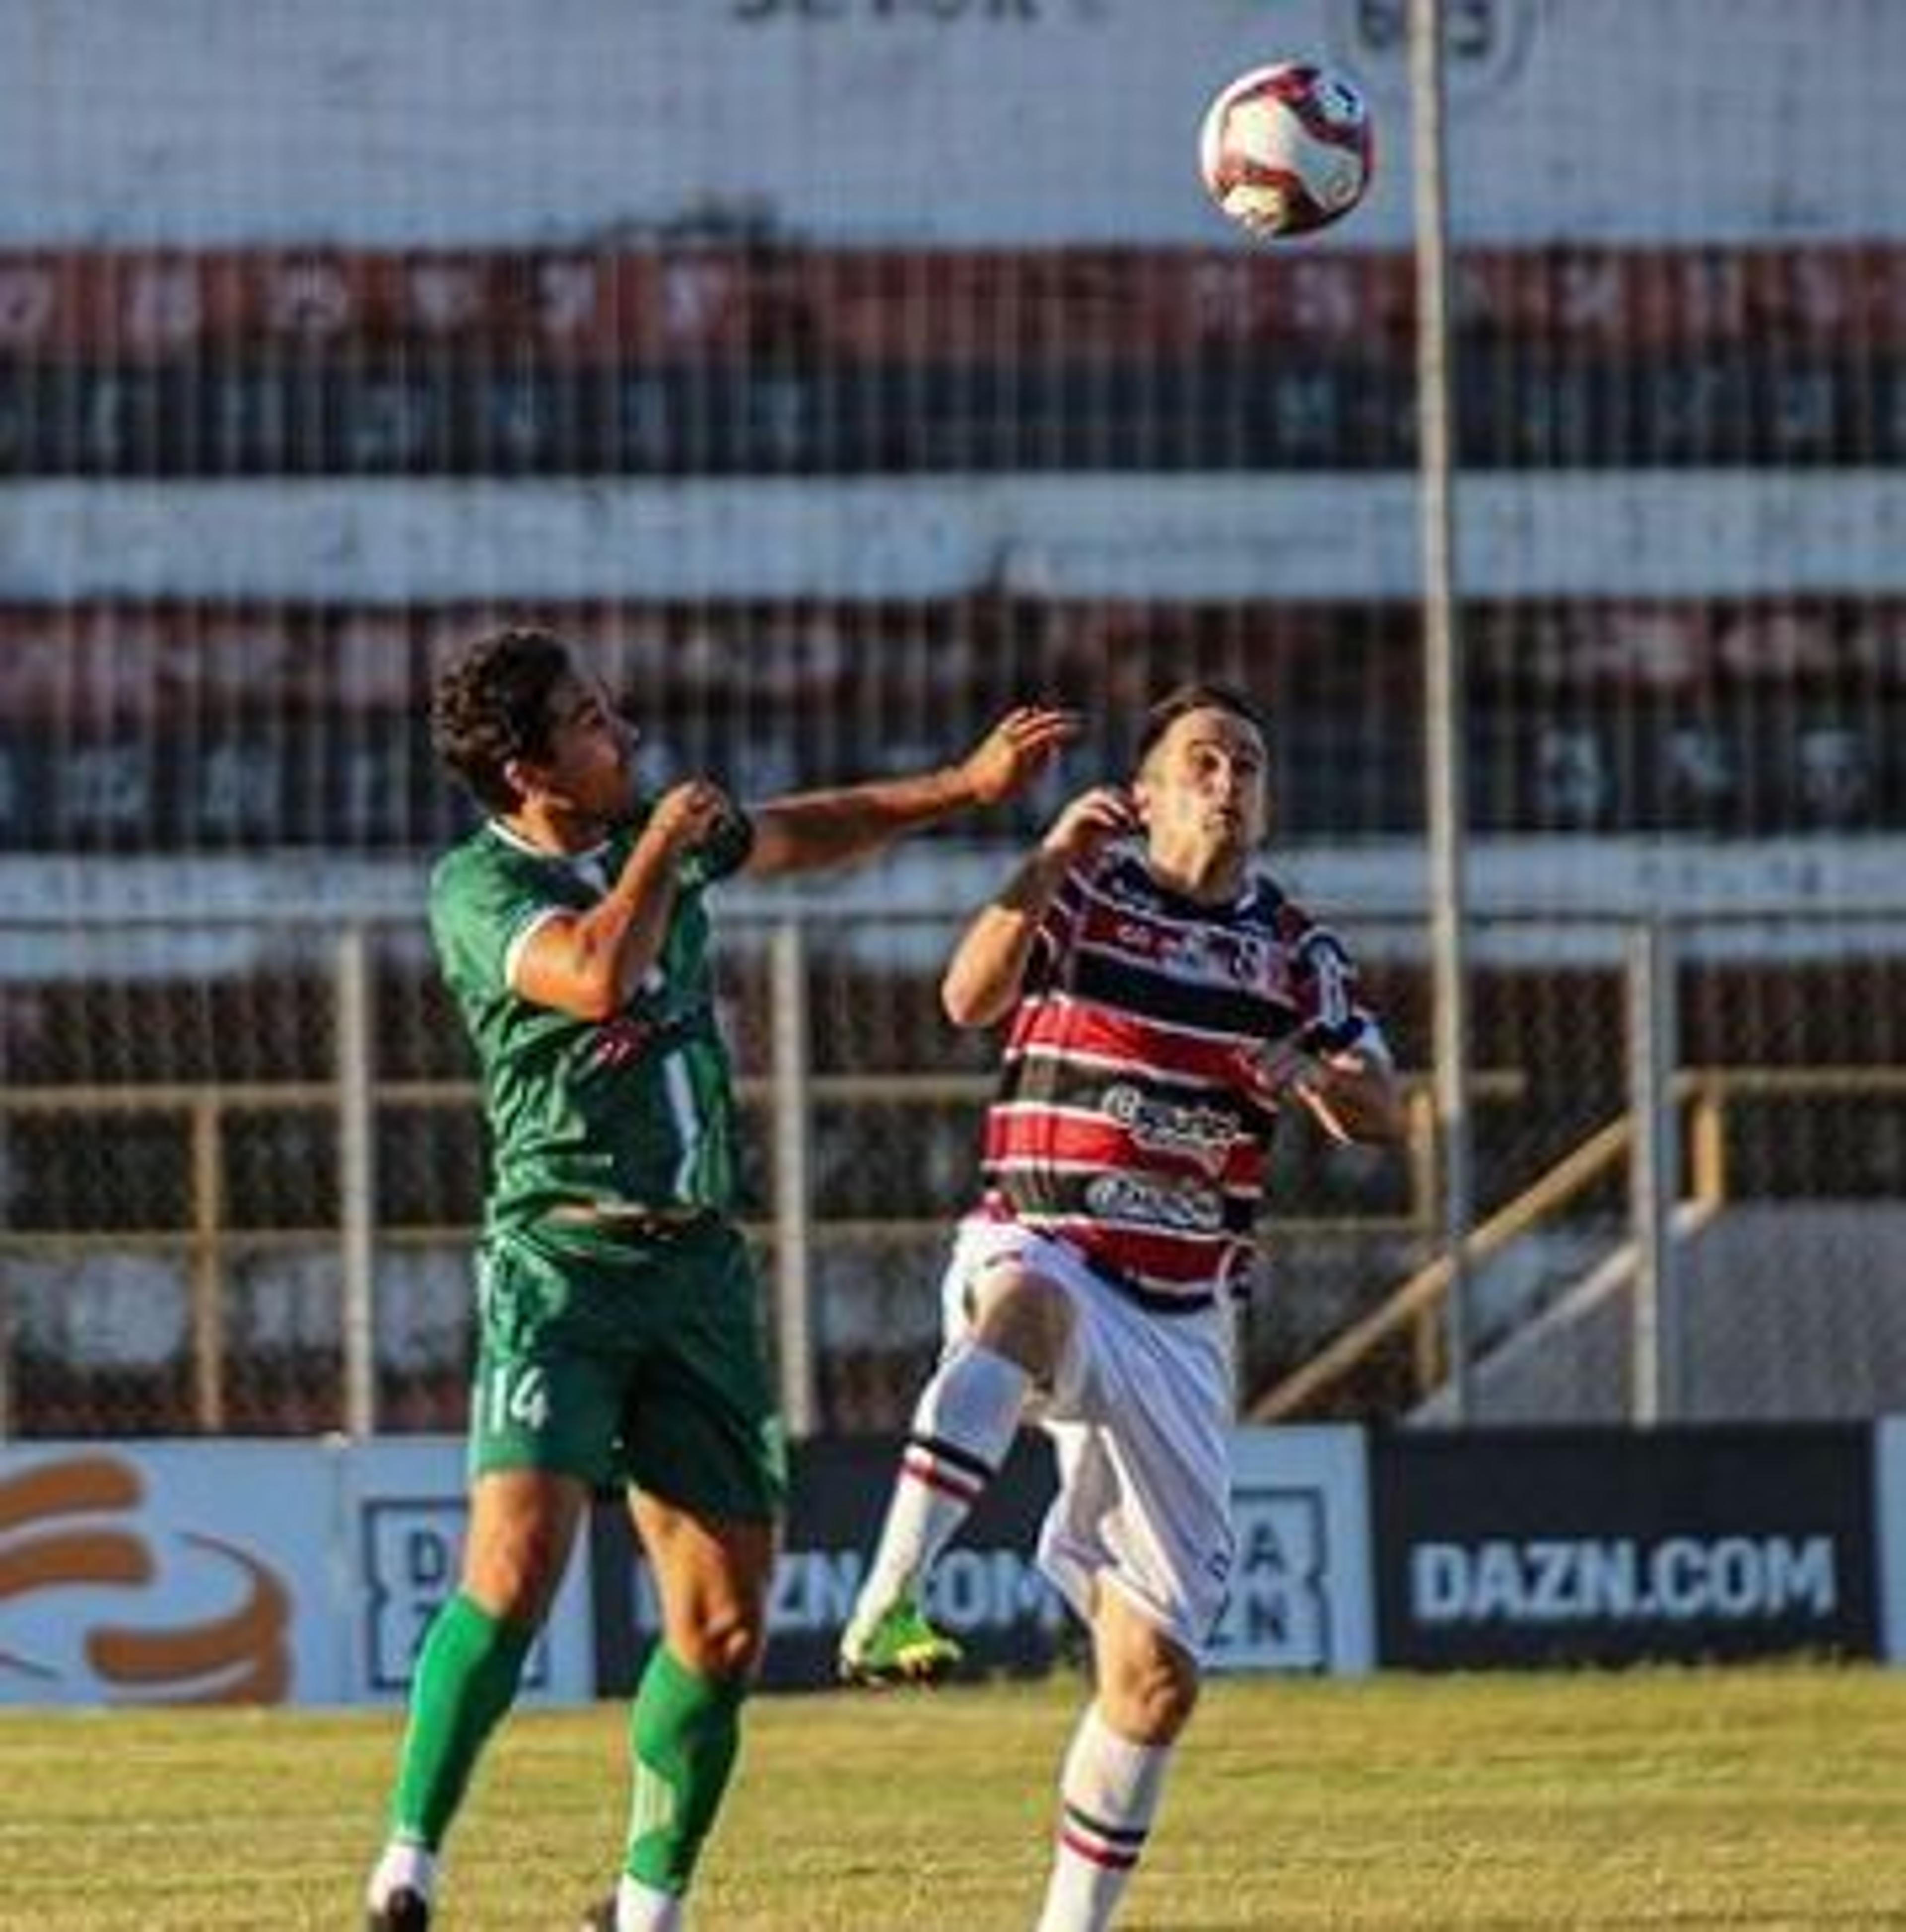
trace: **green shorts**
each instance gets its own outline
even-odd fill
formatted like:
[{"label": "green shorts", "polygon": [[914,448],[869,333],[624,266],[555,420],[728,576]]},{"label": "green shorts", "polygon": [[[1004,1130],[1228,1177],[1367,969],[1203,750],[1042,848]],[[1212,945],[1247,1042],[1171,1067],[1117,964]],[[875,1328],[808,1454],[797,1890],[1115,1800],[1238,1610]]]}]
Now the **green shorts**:
[{"label": "green shorts", "polygon": [[471,1407],[470,1463],[473,1474],[524,1466],[575,1475],[597,1486],[632,1485],[661,1500],[716,1519],[753,1520],[778,1516],[786,1490],[785,1442],[761,1349],[758,1285],[742,1236],[729,1222],[714,1216],[674,1238],[644,1240],[544,1226],[493,1232],[478,1257],[481,1340]]}]

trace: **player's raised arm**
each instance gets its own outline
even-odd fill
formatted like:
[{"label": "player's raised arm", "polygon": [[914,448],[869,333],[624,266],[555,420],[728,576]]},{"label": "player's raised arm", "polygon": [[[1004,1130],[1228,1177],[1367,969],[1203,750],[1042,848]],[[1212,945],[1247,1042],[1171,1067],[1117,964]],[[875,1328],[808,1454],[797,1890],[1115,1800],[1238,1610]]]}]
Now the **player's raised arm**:
[{"label": "player's raised arm", "polygon": [[970,1028],[991,1025],[1010,1010],[1019,998],[1043,922],[1067,872],[1091,860],[1109,840],[1136,830],[1138,820],[1130,794],[1119,787],[1097,786],[1070,802],[1039,844],[1014,872],[999,893],[974,917],[956,946],[941,983],[942,1006],[954,1024]]},{"label": "player's raised arm", "polygon": [[993,806],[1017,795],[1037,778],[1061,748],[1078,734],[1078,719],[1073,712],[1046,706],[1022,706],[1009,712],[963,760],[932,772],[779,797],[752,808],[753,846],[743,870],[753,877],[776,876],[841,864],[871,854],[900,836],[972,808]]},{"label": "player's raised arm", "polygon": [[600,1022],[618,1012],[657,962],[677,901],[677,861],[707,840],[733,809],[725,793],[709,781],[694,780],[677,785],[660,798],[614,884],[599,902],[585,913],[553,915],[537,927],[524,946],[511,974],[513,989],[524,999],[586,1021]]}]

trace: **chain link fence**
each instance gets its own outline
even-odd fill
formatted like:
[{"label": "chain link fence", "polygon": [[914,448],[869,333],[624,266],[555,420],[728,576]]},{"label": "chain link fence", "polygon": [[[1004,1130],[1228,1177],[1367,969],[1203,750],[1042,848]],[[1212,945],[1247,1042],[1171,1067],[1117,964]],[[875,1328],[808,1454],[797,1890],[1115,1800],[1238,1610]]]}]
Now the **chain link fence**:
[{"label": "chain link fence", "polygon": [[[50,928],[3,928],[5,1086],[0,1089],[0,1422],[20,1436],[459,1427],[473,1331],[469,1246],[480,1212],[485,1141],[462,1041],[416,924],[283,920],[92,926],[83,946]],[[1673,979],[1685,1411],[1752,1415],[1865,1412],[1906,1399],[1906,915],[1688,923]],[[759,1249],[782,1366],[803,1424],[833,1431],[891,1426],[902,1418],[936,1342],[936,1287],[950,1224],[971,1198],[994,1040],[950,1029],[936,1002],[950,917],[742,914],[725,922],[722,1004],[744,1097],[741,1214]],[[1478,924],[1475,1096],[1479,1228],[1469,1329],[1478,1419],[1524,1412],[1627,1413],[1632,1078],[1622,927],[1488,919]],[[1241,1328],[1241,1397],[1259,1413],[1396,1416],[1434,1406],[1449,1374],[1435,1275],[1437,1180],[1429,1111],[1418,1081],[1413,1142],[1403,1154],[1327,1149],[1307,1130],[1286,1132],[1275,1152],[1262,1282]],[[1420,931],[1355,922],[1370,997],[1385,1012],[1406,1069],[1419,1069],[1428,1031]]]}]

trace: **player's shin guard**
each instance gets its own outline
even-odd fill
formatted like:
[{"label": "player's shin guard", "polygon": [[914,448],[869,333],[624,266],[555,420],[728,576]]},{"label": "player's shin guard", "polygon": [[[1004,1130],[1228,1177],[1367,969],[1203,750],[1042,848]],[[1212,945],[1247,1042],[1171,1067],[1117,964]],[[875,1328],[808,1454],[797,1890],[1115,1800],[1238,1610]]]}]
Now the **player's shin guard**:
[{"label": "player's shin guard", "polygon": [[644,1886],[676,1895],[687,1889],[699,1854],[714,1822],[738,1750],[740,1708],[748,1688],[743,1678],[707,1677],[690,1669],[659,1643],[650,1655],[632,1712],[629,1726],[634,1780],[625,1871]]},{"label": "player's shin guard", "polygon": [[1170,1755],[1169,1746],[1145,1745],[1121,1737],[1105,1725],[1095,1703],[1085,1712],[1068,1751],[1061,1778],[1061,1808],[1054,1861],[1045,1906],[1035,1932],[1104,1932],[1138,1864],[1155,1814]]},{"label": "player's shin guard", "polygon": [[861,1594],[861,1607],[872,1614],[883,1611],[905,1593],[960,1526],[1004,1460],[1013,1442],[1031,1383],[1027,1371],[1004,1356],[976,1342],[961,1342],[949,1350],[919,1398],[877,1553]]},{"label": "player's shin guard", "polygon": [[476,1761],[488,1737],[515,1699],[524,1658],[535,1635],[534,1628],[491,1615],[461,1592],[443,1605],[430,1627],[416,1670],[392,1818],[393,1838],[433,1850],[440,1844],[460,1805]]}]

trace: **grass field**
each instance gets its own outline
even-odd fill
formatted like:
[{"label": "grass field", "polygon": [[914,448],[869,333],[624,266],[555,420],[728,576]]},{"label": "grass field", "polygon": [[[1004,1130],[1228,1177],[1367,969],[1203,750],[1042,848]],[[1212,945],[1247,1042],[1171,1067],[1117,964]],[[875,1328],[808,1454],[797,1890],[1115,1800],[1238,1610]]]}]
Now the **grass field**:
[{"label": "grass field", "polygon": [[[1127,1932],[1325,1927],[1520,1932],[1541,1928],[1906,1928],[1906,1676],[1861,1668],[1306,1682],[1226,1680],[1212,1687],[1178,1766],[1153,1852],[1127,1904]],[[89,1713],[0,1716],[0,1928],[80,1932],[346,1932],[359,1926],[358,1884],[376,1841],[396,1720],[359,1714]],[[753,1709],[747,1755],[700,1890],[699,1932],[1023,1932],[1034,1918],[1046,1860],[1052,1776],[1081,1688],[1066,1680],[913,1695],[764,1699]],[[446,1932],[566,1932],[614,1862],[623,1790],[620,1712],[605,1706],[578,1714],[524,1714],[506,1730],[458,1832],[440,1918]]]}]

